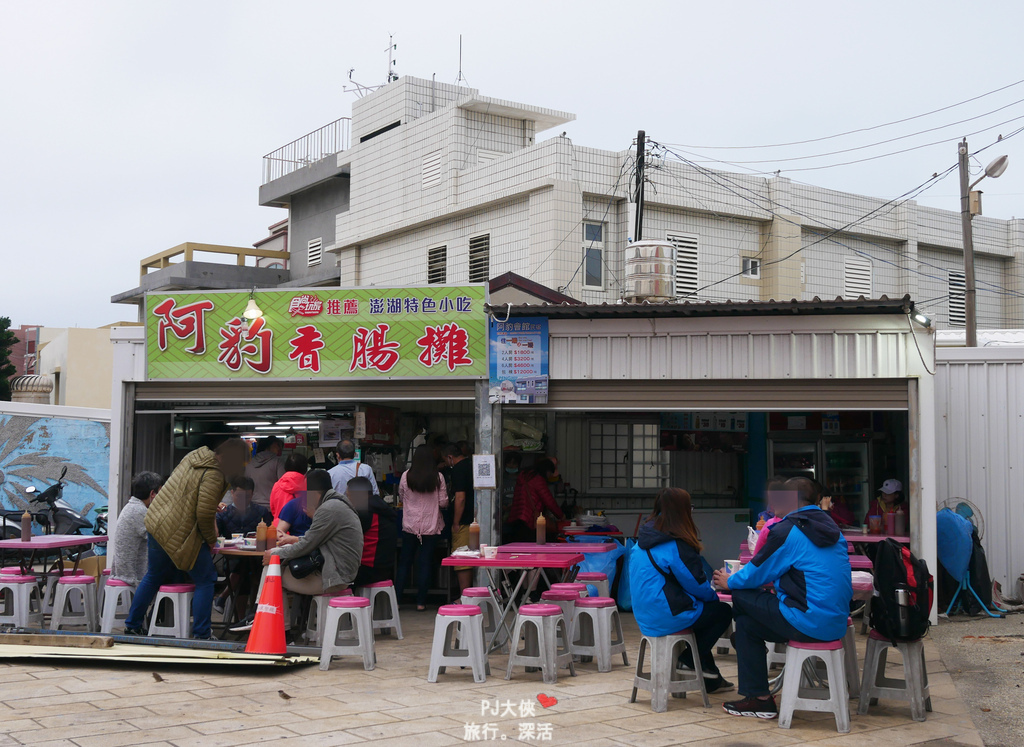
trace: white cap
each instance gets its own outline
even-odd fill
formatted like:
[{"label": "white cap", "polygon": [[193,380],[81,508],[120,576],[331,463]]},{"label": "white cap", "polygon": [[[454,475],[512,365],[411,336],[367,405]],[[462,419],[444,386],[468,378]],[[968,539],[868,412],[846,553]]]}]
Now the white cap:
[{"label": "white cap", "polygon": [[883,493],[890,494],[897,493],[902,491],[902,484],[899,480],[893,479],[886,479],[882,485],[880,491]]}]

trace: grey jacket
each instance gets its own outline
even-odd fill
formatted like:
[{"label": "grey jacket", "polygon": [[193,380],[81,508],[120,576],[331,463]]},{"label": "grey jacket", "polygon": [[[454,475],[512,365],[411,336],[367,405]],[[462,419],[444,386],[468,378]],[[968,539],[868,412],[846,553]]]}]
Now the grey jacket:
[{"label": "grey jacket", "polygon": [[270,506],[270,494],[274,484],[284,475],[284,459],[275,455],[272,451],[263,451],[255,456],[247,465],[245,475],[254,480],[253,502],[262,506]]},{"label": "grey jacket", "polygon": [[363,534],[358,514],[345,497],[331,489],[325,495],[313,515],[311,525],[304,536],[294,543],[280,547],[277,552],[283,564],[290,560],[308,555],[318,547],[325,558],[322,573],[322,583],[325,590],[338,586],[347,587],[352,583],[359,568],[363,547]]},{"label": "grey jacket", "polygon": [[147,534],[145,523],[147,508],[143,501],[132,496],[129,501],[118,515],[112,543],[113,566],[112,577],[136,586],[146,574],[148,557]]}]

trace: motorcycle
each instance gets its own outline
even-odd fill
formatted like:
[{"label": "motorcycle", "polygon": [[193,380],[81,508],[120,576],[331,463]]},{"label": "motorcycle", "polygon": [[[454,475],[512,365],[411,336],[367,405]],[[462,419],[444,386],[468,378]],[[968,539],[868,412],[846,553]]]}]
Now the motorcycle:
[{"label": "motorcycle", "polygon": [[62,497],[67,469],[66,465],[62,470],[57,482],[39,493],[34,486],[29,486],[26,490],[27,498],[30,503],[41,505],[39,509],[33,507],[32,511],[45,533],[64,534],[83,534],[85,530],[93,530],[93,524],[77,511]]}]

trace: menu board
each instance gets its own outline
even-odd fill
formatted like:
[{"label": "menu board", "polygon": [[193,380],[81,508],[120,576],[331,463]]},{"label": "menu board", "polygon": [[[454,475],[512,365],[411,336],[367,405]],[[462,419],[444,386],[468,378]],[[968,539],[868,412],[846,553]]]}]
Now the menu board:
[{"label": "menu board", "polygon": [[502,321],[492,320],[490,326],[491,357],[490,362],[490,399],[491,403],[546,404],[548,397],[548,319],[535,317],[513,317]]}]

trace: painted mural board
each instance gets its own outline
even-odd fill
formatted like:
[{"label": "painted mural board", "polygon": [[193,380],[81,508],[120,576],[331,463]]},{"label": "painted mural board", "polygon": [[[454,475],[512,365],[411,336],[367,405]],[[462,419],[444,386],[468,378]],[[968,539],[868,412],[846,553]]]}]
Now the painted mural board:
[{"label": "painted mural board", "polygon": [[147,378],[170,380],[290,380],[368,378],[483,378],[487,376],[488,337],[485,285],[447,286],[333,288],[257,291],[252,295],[263,315],[251,321],[243,317],[251,295],[246,292],[187,292],[146,295]]}]

